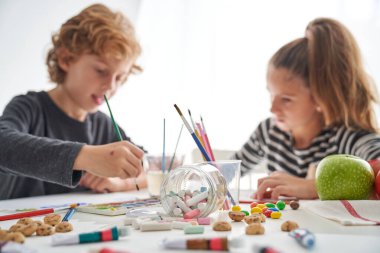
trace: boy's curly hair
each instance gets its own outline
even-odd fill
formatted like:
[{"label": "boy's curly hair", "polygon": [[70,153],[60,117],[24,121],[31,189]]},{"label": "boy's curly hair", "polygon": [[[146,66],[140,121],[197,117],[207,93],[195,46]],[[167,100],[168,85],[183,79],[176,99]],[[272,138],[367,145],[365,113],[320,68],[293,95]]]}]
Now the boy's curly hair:
[{"label": "boy's curly hair", "polygon": [[[48,52],[46,62],[51,81],[60,84],[64,82],[66,74],[60,67],[58,63],[58,57],[57,52],[61,49],[66,49],[72,54],[78,57],[85,53],[90,54],[94,54],[103,57],[109,57],[120,60],[129,59],[134,62],[141,53],[141,48],[136,38],[134,29],[130,21],[120,12],[113,12],[108,8],[101,4],[95,4],[86,8],[77,15],[71,18],[61,26],[60,32],[53,34],[52,39],[53,46]],[[131,69],[131,73],[143,71],[140,67],[134,63]]]}]

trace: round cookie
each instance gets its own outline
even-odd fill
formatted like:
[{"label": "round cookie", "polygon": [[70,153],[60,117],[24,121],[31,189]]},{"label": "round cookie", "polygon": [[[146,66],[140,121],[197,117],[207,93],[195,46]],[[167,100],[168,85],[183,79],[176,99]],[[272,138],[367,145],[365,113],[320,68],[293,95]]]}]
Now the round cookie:
[{"label": "round cookie", "polygon": [[38,221],[34,221],[34,222],[37,226],[37,228],[44,224],[42,221],[36,220]]},{"label": "round cookie", "polygon": [[249,225],[246,228],[246,234],[249,235],[260,235],[265,233],[265,228],[259,223],[253,223]]},{"label": "round cookie", "polygon": [[60,223],[61,219],[61,215],[57,214],[52,213],[54,214],[49,214],[44,217],[44,223],[52,226],[55,226]]},{"label": "round cookie", "polygon": [[59,223],[55,228],[55,232],[60,233],[64,233],[69,232],[73,230],[73,228],[72,224],[66,221]]},{"label": "round cookie", "polygon": [[3,239],[6,235],[7,234],[10,232],[6,230],[1,230],[0,228],[0,241],[2,241],[2,237]]},{"label": "round cookie", "polygon": [[228,222],[222,221],[218,221],[220,222],[215,222],[213,225],[213,230],[216,231],[230,231],[232,228],[230,223]]},{"label": "round cookie", "polygon": [[6,234],[6,236],[4,237],[4,241],[12,241],[18,243],[24,243],[25,239],[25,236],[20,232],[13,232]]},{"label": "round cookie", "polygon": [[281,226],[281,230],[287,232],[289,232],[295,229],[299,228],[299,226],[296,222],[292,221],[285,221]]},{"label": "round cookie", "polygon": [[242,221],[244,219],[245,215],[245,213],[240,211],[231,211],[230,213],[229,211],[229,216],[233,221],[238,222]]},{"label": "round cookie", "polygon": [[9,232],[20,232],[25,226],[26,225],[22,224],[17,223],[13,225],[9,228]]},{"label": "round cookie", "polygon": [[27,225],[18,231],[21,232],[24,236],[28,237],[35,233],[38,227],[38,225],[37,224],[33,222],[34,223],[32,223],[28,225]]},{"label": "round cookie", "polygon": [[257,223],[261,223],[261,216],[256,214],[255,214],[253,215],[252,215],[244,217],[244,221],[248,224]]},{"label": "round cookie", "polygon": [[28,225],[34,222],[34,220],[30,218],[23,218],[19,220],[18,219],[17,224],[19,224]]},{"label": "round cookie", "polygon": [[41,225],[41,226],[37,228],[36,233],[39,236],[46,236],[54,234],[54,227],[51,226],[47,224],[45,224]]}]

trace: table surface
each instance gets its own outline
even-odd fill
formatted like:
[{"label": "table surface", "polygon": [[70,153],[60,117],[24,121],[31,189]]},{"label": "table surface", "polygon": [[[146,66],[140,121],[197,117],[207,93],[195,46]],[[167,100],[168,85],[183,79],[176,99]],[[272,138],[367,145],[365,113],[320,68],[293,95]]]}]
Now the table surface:
[{"label": "table surface", "polygon": [[[130,236],[122,238],[118,241],[51,247],[51,237],[41,237],[33,236],[26,239],[25,246],[35,249],[39,252],[69,252],[89,252],[107,247],[117,250],[123,250],[129,252],[183,252],[185,251],[167,250],[163,249],[160,244],[164,238],[189,238],[198,237],[207,238],[227,236],[241,236],[245,242],[243,248],[231,250],[234,252],[252,252],[252,245],[269,246],[284,252],[365,252],[380,252],[380,226],[343,226],[336,222],[321,217],[302,208],[308,201],[300,201],[300,209],[292,210],[287,206],[280,220],[268,219],[263,225],[266,231],[264,235],[248,236],[244,233],[246,224],[239,222],[232,222],[232,232],[214,232],[210,226],[205,226],[205,233],[201,235],[184,235],[183,230],[177,230],[153,232],[142,232],[132,228]],[[0,210],[36,207],[47,205],[84,202],[89,203],[101,203],[122,201],[137,197],[142,198],[148,197],[147,191],[143,190],[138,192],[100,194],[88,193],[79,193],[43,196],[0,201]],[[80,226],[80,230],[90,232],[114,225],[123,226],[125,215],[111,217],[86,213],[76,212],[71,220]],[[298,245],[294,239],[280,229],[282,223],[287,220],[296,221],[301,227],[306,228],[313,232],[316,237],[316,246],[311,250],[307,250]],[[6,229],[17,221],[13,220],[0,222],[0,228]],[[31,217],[38,220],[43,217]],[[190,251],[194,252],[208,252],[206,251]],[[241,206],[247,209],[248,205]]]}]

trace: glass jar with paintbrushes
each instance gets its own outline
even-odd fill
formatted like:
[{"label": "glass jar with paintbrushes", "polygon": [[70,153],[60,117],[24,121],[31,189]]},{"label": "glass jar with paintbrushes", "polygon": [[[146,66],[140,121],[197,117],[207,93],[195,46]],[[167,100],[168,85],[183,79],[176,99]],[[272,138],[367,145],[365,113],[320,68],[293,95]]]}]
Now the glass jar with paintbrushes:
[{"label": "glass jar with paintbrushes", "polygon": [[179,107],[175,104],[174,106],[182,120],[185,126],[194,140],[202,155],[205,161],[204,163],[182,166],[173,171],[165,178],[161,188],[160,197],[163,207],[168,214],[174,216],[179,216],[188,219],[199,217],[204,217],[221,208],[228,210],[230,206],[238,204],[239,196],[240,160],[220,161],[215,161],[211,147],[207,135],[202,117],[201,118],[201,124],[196,124],[193,120],[190,110],[188,110],[192,125],[191,127]]},{"label": "glass jar with paintbrushes", "polygon": [[164,179],[169,173],[172,170],[183,164],[184,159],[184,155],[180,154],[177,154],[177,150],[178,146],[181,136],[183,125],[182,125],[178,136],[173,154],[166,154],[166,122],[164,118],[163,125],[163,150],[162,155],[146,155],[144,158],[144,167],[146,172],[147,182],[147,186],[150,196],[155,197],[160,197],[160,188]]},{"label": "glass jar with paintbrushes", "polygon": [[184,159],[184,155],[176,154],[171,155],[164,155],[166,156],[158,155],[146,155],[144,161],[145,159],[145,168],[147,181],[147,185],[148,193],[153,197],[160,197],[160,188],[164,179],[169,173],[172,170],[182,165]]}]

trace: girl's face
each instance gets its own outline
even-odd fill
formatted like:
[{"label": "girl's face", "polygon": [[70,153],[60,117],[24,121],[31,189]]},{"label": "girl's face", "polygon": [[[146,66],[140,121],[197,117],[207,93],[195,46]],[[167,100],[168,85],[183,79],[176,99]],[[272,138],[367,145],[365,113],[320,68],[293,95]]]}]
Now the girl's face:
[{"label": "girl's face", "polygon": [[59,64],[66,72],[65,82],[61,85],[67,98],[71,104],[71,109],[81,111],[85,114],[97,111],[98,107],[104,102],[104,94],[108,98],[112,97],[118,88],[126,79],[130,71],[133,61],[124,61],[114,60],[107,58],[102,58],[95,55],[85,54],[80,56],[77,60],[64,64]]},{"label": "girl's face", "polygon": [[267,88],[271,97],[271,109],[276,121],[276,125],[282,130],[294,133],[303,133],[311,126],[315,127],[315,124],[321,125],[321,115],[317,110],[317,106],[311,95],[309,88],[307,88],[303,79],[292,74],[291,72],[284,68],[277,68],[270,66],[268,70],[267,81]]}]

